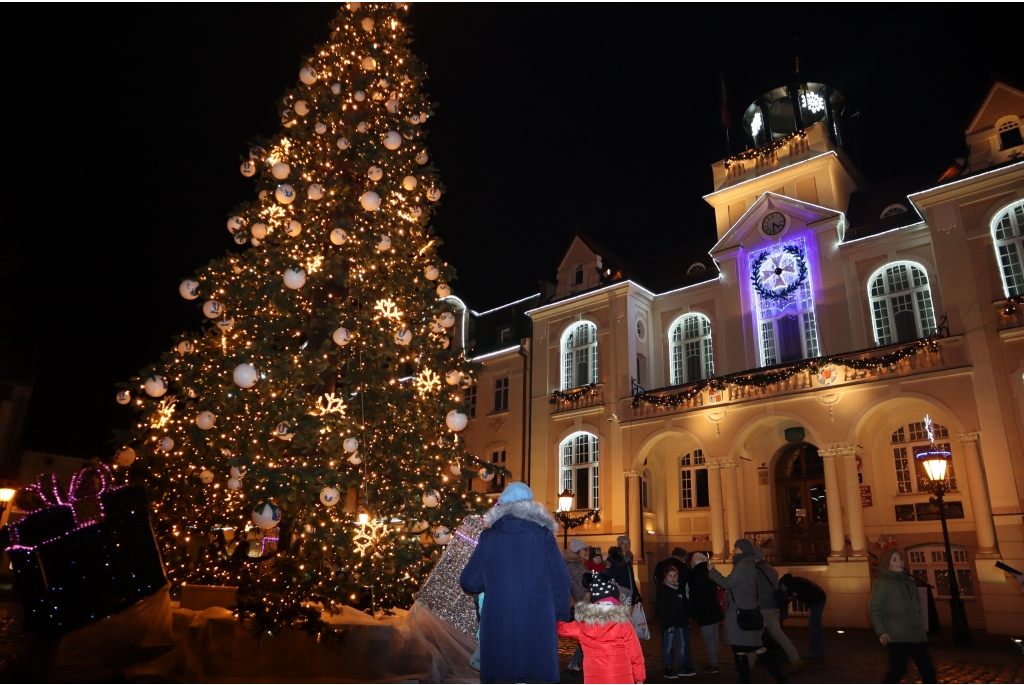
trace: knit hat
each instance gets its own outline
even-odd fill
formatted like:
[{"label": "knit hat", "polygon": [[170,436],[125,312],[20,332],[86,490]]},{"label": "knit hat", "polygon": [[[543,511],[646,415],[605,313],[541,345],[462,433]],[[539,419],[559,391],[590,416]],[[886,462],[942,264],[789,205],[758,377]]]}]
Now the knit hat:
[{"label": "knit hat", "polygon": [[679,558],[685,558],[688,553],[686,549],[681,547],[677,547],[672,550],[671,556]]},{"label": "knit hat", "polygon": [[692,562],[694,566],[695,566],[701,563],[706,563],[708,560],[708,556],[700,552],[695,552],[692,558]]},{"label": "knit hat", "polygon": [[627,536],[623,535],[617,537],[617,545],[621,545],[624,542],[631,543],[630,538]]},{"label": "knit hat", "polygon": [[757,546],[753,548],[753,554],[755,561],[762,561],[765,557],[765,551],[763,547]]},{"label": "knit hat", "polygon": [[511,482],[504,490],[498,499],[498,504],[507,504],[515,502],[533,500],[534,496],[531,489],[525,484],[521,482]]},{"label": "knit hat", "polygon": [[585,549],[587,546],[585,542],[577,538],[572,538],[569,543],[569,549],[572,553],[576,554]]},{"label": "knit hat", "polygon": [[601,602],[619,604],[620,595],[618,586],[614,579],[604,571],[598,574],[590,573],[584,574],[582,583],[590,592],[590,602],[594,604]]},{"label": "knit hat", "polygon": [[754,553],[754,547],[748,539],[744,538],[738,540],[734,543],[734,547],[739,548],[742,554],[751,555],[751,557]]},{"label": "knit hat", "polygon": [[898,554],[903,557],[905,563],[905,556],[901,550],[894,546],[887,548],[883,551],[880,564],[880,568],[888,570],[890,567],[891,560],[894,555]]}]

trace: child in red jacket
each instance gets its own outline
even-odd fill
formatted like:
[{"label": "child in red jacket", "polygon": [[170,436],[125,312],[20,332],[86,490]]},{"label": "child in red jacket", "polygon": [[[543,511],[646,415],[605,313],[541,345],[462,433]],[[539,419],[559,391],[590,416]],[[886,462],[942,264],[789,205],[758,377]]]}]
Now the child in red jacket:
[{"label": "child in red jacket", "polygon": [[557,622],[557,630],[559,637],[577,640],[582,645],[584,654],[583,667],[584,683],[643,683],[646,677],[645,664],[639,641],[631,621],[630,608],[620,604],[618,585],[609,575],[588,573],[583,577],[583,584],[590,589],[588,600],[576,604],[574,622]]}]

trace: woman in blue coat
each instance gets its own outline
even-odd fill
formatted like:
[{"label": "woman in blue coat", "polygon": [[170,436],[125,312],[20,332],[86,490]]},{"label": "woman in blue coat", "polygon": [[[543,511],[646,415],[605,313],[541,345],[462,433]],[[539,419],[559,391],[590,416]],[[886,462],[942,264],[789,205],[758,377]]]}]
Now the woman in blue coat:
[{"label": "woman in blue coat", "polygon": [[460,578],[463,589],[471,593],[486,592],[481,615],[480,638],[480,677],[482,684],[501,681],[522,682],[528,680],[559,683],[557,621],[569,621],[570,578],[554,535],[558,525],[542,505],[534,501],[532,491],[524,483],[514,482],[506,488],[495,506],[485,516],[485,529]]}]

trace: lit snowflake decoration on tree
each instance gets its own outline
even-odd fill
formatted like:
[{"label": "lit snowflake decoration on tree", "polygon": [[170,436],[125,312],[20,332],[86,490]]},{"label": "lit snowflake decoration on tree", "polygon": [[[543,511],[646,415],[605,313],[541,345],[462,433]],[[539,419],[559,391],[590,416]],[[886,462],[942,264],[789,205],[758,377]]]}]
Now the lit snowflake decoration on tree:
[{"label": "lit snowflake decoration on tree", "polygon": [[430,393],[439,391],[441,388],[440,376],[428,368],[424,368],[422,372],[417,376],[414,382],[415,386],[421,397],[425,397]]},{"label": "lit snowflake decoration on tree", "polygon": [[347,407],[342,397],[333,393],[327,393],[317,399],[315,411],[318,415],[323,416],[333,413],[337,413],[342,417],[346,416]]},{"label": "lit snowflake decoration on tree", "polygon": [[[387,522],[380,520],[374,520],[358,526],[353,536],[352,541],[355,550],[363,557],[380,542],[386,538],[389,528]],[[379,551],[375,549],[374,556],[382,557]]]},{"label": "lit snowflake decoration on tree", "polygon": [[762,254],[753,264],[751,277],[755,290],[764,300],[777,301],[785,299],[799,288],[807,278],[807,267],[802,249],[795,245],[786,245],[778,249],[773,249]]},{"label": "lit snowflake decoration on tree", "polygon": [[378,312],[377,317],[396,321],[400,321],[403,315],[393,300],[387,299],[381,299],[376,302],[373,309]]}]

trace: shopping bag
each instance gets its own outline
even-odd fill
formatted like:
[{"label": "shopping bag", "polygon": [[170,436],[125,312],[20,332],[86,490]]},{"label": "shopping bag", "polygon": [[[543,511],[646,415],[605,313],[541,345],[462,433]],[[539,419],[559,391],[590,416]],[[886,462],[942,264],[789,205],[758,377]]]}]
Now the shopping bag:
[{"label": "shopping bag", "polygon": [[632,623],[637,635],[640,640],[650,640],[650,633],[648,625],[647,618],[642,605],[638,603],[632,613]]}]

